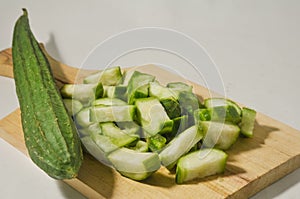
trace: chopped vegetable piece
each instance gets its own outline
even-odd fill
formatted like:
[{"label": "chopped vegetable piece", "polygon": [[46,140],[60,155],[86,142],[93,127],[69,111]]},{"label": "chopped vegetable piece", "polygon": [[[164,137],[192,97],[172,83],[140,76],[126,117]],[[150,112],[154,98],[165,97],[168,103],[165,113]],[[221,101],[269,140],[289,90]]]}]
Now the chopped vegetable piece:
[{"label": "chopped vegetable piece", "polygon": [[115,144],[113,138],[104,135],[98,134],[95,134],[91,135],[91,137],[92,139],[100,149],[107,155],[112,152],[122,147],[121,144],[117,145],[116,142]]},{"label": "chopped vegetable piece", "polygon": [[172,136],[173,136],[172,138],[176,136],[178,134],[182,132],[188,128],[189,126],[190,128],[189,124],[189,120],[188,115],[184,115],[173,119],[174,125],[173,124]]},{"label": "chopped vegetable piece", "polygon": [[93,122],[118,122],[129,121],[133,121],[135,114],[136,107],[133,105],[124,105],[120,106],[105,106],[107,107],[99,106],[95,106],[90,109],[90,121]]},{"label": "chopped vegetable piece", "polygon": [[157,134],[153,136],[147,138],[147,142],[149,147],[151,151],[156,152],[162,149],[165,145],[167,140],[166,139],[166,138],[159,134]]},{"label": "chopped vegetable piece", "polygon": [[115,106],[126,105],[128,104],[124,101],[120,99],[116,98],[99,98],[101,99],[97,99],[94,101],[92,103],[93,106],[101,105],[106,106]]},{"label": "chopped vegetable piece", "polygon": [[132,121],[133,122],[129,121],[131,122],[116,122],[116,124],[117,126],[128,134],[134,134],[139,135],[140,133],[141,127],[139,125]]},{"label": "chopped vegetable piece", "polygon": [[233,106],[236,110],[236,111],[240,116],[241,114],[241,108],[238,106],[239,105],[231,100],[224,98],[207,98],[209,99],[205,99],[204,102],[205,107],[209,108],[216,107],[220,107]]},{"label": "chopped vegetable piece", "polygon": [[255,122],[256,112],[255,110],[244,107],[242,109],[242,120],[240,124],[241,132],[241,134],[247,137],[253,137],[253,131]]},{"label": "chopped vegetable piece", "polygon": [[83,107],[82,103],[78,100],[68,99],[63,99],[64,104],[68,112],[71,116],[76,115]]},{"label": "chopped vegetable piece", "polygon": [[68,98],[78,100],[84,104],[88,104],[96,99],[97,99],[103,96],[103,87],[101,83],[97,83],[95,84],[66,84],[62,87],[60,91],[62,95],[64,98]]},{"label": "chopped vegetable piece", "polygon": [[111,122],[108,122],[104,123],[100,123],[100,127],[103,135],[107,136],[111,138],[112,138],[113,143],[120,147],[123,146],[125,146],[135,141],[139,138],[139,136],[135,134],[127,134],[127,132],[122,130],[113,123]]},{"label": "chopped vegetable piece", "polygon": [[180,158],[177,165],[176,174],[176,183],[181,184],[186,182],[192,180],[209,176],[222,173],[224,172],[227,159],[228,155],[224,152],[220,150],[214,149],[203,149],[191,153],[184,156]]},{"label": "chopped vegetable piece", "polygon": [[159,154],[160,160],[161,158],[162,165],[167,166],[168,166],[176,162],[180,157],[186,153],[198,142],[202,139],[203,135],[201,131],[200,132],[197,126],[192,126],[181,133],[177,136],[170,142],[167,145]]},{"label": "chopped vegetable piece", "polygon": [[215,148],[223,150],[226,150],[230,148],[236,141],[239,135],[240,129],[237,125],[227,123],[223,123],[211,121],[203,121],[199,123],[199,128],[203,130],[204,136],[203,144],[207,147],[211,148]]},{"label": "chopped vegetable piece", "polygon": [[148,152],[148,146],[147,142],[139,140],[136,144],[136,145],[132,147],[127,147],[130,149],[140,152]]},{"label": "chopped vegetable piece", "polygon": [[162,105],[164,106],[165,110],[171,119],[182,116],[181,115],[181,110],[180,105],[178,101],[178,92],[175,92],[168,88],[161,85],[157,82],[150,82],[149,85],[149,96],[158,98]]},{"label": "chopped vegetable piece", "polygon": [[128,104],[135,104],[135,101],[140,98],[147,98],[149,93],[148,92],[149,88],[149,84],[145,84],[145,85],[139,87],[130,94],[132,95],[128,95]]},{"label": "chopped vegetable piece", "polygon": [[158,133],[165,133],[172,132],[173,125],[173,121],[169,119],[169,118],[163,107],[157,98],[150,97],[148,98],[137,99],[135,105],[136,103],[137,111],[137,118],[142,127],[146,130],[148,134],[152,136]]},{"label": "chopped vegetable piece", "polygon": [[202,108],[194,111],[195,122],[198,122],[198,120],[203,121],[212,121],[223,122],[227,122],[235,124],[239,124],[241,120],[241,117],[233,106],[229,105],[225,106],[221,106],[206,108]]},{"label": "chopped vegetable piece", "polygon": [[195,123],[198,124],[200,120],[201,121],[210,121],[211,119],[211,113],[209,109],[203,108],[199,108],[201,109],[198,109],[194,111],[194,115]]},{"label": "chopped vegetable piece", "polygon": [[102,134],[102,131],[99,125],[99,123],[93,123],[88,126],[83,128],[78,128],[78,132],[79,132],[81,138],[87,136],[92,136],[94,134]]},{"label": "chopped vegetable piece", "polygon": [[182,82],[170,82],[172,83],[168,83],[167,86],[169,88],[174,92],[182,92],[184,91],[188,92],[192,92],[193,87],[190,85],[186,84]]},{"label": "chopped vegetable piece", "polygon": [[169,117],[169,118],[173,119],[181,116],[181,108],[179,102],[177,100],[170,98],[168,99],[161,99],[160,101]]},{"label": "chopped vegetable piece", "polygon": [[153,82],[155,79],[155,77],[151,75],[145,73],[137,72],[139,71],[134,71],[128,83],[127,91],[128,97],[128,102],[129,104],[133,104],[135,101],[135,99],[140,98],[146,97],[148,96],[148,92],[149,82]]},{"label": "chopped vegetable piece", "polygon": [[127,88],[126,86],[118,85],[116,86],[103,86],[104,90],[103,97],[113,98],[117,98],[127,101]]},{"label": "chopped vegetable piece", "polygon": [[87,136],[81,138],[81,140],[86,150],[99,161],[105,164],[106,165],[111,165],[111,164],[107,158],[105,152],[95,143],[91,137]]},{"label": "chopped vegetable piece", "polygon": [[116,85],[121,82],[122,78],[122,75],[121,68],[118,66],[110,68],[97,72],[88,76],[84,78],[83,82],[86,84],[97,83],[101,82],[103,85],[112,86]]},{"label": "chopped vegetable piece", "polygon": [[90,107],[86,107],[86,108],[81,109],[81,111],[80,111],[76,114],[74,118],[75,118],[75,124],[80,127],[87,127],[93,123],[93,122],[90,121],[90,109],[91,109]]},{"label": "chopped vegetable piece", "polygon": [[211,120],[214,121],[219,121],[224,122],[222,121],[230,122],[236,124],[237,124],[241,121],[241,117],[239,113],[238,113],[236,108],[235,107],[231,105],[224,106],[226,107],[221,106],[209,108],[209,110],[211,114]]},{"label": "chopped vegetable piece", "polygon": [[157,153],[149,152],[140,152],[133,150],[125,148],[121,148],[117,150],[108,155],[108,158],[115,168],[118,171],[123,175],[132,179],[137,180],[143,180],[145,179],[160,168],[160,161],[158,156]]},{"label": "chopped vegetable piece", "polygon": [[156,81],[149,83],[149,96],[151,97],[155,97],[159,99],[159,100],[166,99],[170,99],[168,98],[174,99],[178,99],[177,93],[173,92],[170,88],[166,87],[165,87],[161,85]]}]

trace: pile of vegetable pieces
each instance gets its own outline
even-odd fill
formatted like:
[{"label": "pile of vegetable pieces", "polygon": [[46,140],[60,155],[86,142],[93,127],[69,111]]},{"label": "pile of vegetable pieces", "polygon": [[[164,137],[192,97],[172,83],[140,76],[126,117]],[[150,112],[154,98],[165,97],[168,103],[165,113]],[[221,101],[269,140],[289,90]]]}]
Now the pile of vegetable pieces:
[{"label": "pile of vegetable pieces", "polygon": [[83,144],[88,152],[101,162],[107,165],[112,166],[122,175],[137,181],[144,180],[163,166],[170,170],[176,170],[176,183],[181,184],[195,179],[217,174],[224,172],[228,155],[224,151],[230,148],[236,141],[241,134],[246,137],[252,137],[256,113],[254,110],[245,107],[241,107],[231,100],[223,98],[207,98],[202,103],[194,92],[191,85],[181,82],[171,82],[166,85],[162,85],[155,76],[137,71],[128,71],[122,72],[120,67],[113,67],[88,76],[79,84],[66,84],[60,89],[66,107],[76,124]]}]

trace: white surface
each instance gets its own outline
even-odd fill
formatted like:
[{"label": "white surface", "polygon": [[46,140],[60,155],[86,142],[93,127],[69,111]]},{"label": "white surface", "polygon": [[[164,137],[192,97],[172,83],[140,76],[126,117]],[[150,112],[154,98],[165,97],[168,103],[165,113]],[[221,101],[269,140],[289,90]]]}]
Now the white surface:
[{"label": "white surface", "polygon": [[[12,32],[15,21],[22,13],[21,8],[26,7],[29,12],[31,26],[38,40],[43,42],[51,55],[66,64],[79,67],[91,50],[98,44],[114,34],[137,27],[151,26],[169,28],[185,33],[196,40],[205,47],[217,65],[224,82],[227,96],[300,130],[299,104],[300,98],[299,89],[300,81],[298,77],[300,73],[299,55],[300,51],[300,11],[300,1],[275,1],[257,0],[235,1],[217,1],[213,0],[201,1],[147,1],[140,0],[130,1],[82,1],[78,3],[73,1],[50,1],[46,2],[32,1],[20,1],[16,0],[3,2],[0,11],[1,24],[0,33],[1,37],[0,50],[11,46],[12,38]],[[45,175],[22,154],[0,139],[0,198],[82,198],[78,193],[64,184],[55,181]],[[300,171],[299,169],[255,195],[253,198],[297,198],[300,193]],[[9,79],[0,77],[1,106],[0,117],[4,117],[18,106],[13,81]],[[116,62],[124,65],[137,64],[156,58],[156,62],[165,62],[172,65],[172,56],[156,53],[131,55]]]}]

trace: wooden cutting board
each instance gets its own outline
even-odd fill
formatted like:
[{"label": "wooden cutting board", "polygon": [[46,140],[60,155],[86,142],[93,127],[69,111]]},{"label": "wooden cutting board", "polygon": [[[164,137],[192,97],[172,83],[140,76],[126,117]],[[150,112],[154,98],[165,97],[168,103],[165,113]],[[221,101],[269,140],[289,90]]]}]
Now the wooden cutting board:
[{"label": "wooden cutting board", "polygon": [[[263,114],[258,113],[253,138],[239,138],[237,142],[227,152],[229,156],[224,175],[213,176],[184,185],[179,185],[175,184],[174,175],[169,173],[166,169],[162,168],[151,177],[143,182],[136,182],[121,176],[114,170],[103,165],[91,156],[85,153],[82,167],[77,178],[64,181],[89,198],[195,198],[248,198],[277,180],[300,167],[300,132]],[[19,150],[28,155],[25,147],[21,125],[20,116],[20,110],[19,108],[0,121],[0,136],[9,143]],[[78,72],[79,70],[60,63],[48,56],[50,61],[53,72],[58,84],[67,83],[72,83],[76,80],[91,72],[89,71],[82,71]],[[173,81],[186,81],[163,69],[153,65],[144,65],[146,66],[136,67],[137,70],[153,74],[163,83]],[[0,75],[9,77],[13,77],[12,70],[11,49],[0,52]],[[194,92],[204,98],[211,96],[210,90],[190,82],[189,83],[193,84]]]}]

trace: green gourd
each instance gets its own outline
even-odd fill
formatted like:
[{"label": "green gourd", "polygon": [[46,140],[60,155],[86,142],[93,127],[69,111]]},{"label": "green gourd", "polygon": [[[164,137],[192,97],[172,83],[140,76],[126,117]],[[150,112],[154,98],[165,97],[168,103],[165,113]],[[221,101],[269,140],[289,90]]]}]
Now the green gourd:
[{"label": "green gourd", "polygon": [[30,29],[28,15],[26,9],[23,9],[23,15],[17,20],[14,29],[12,49],[13,63],[13,69],[17,94],[20,106],[22,126],[24,134],[25,142],[29,154],[32,161],[50,176],[56,179],[68,179],[76,177],[80,168],[83,158],[80,140],[73,122],[68,114],[63,102],[62,98],[56,86],[50,66],[49,62],[39,45]]}]

